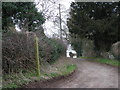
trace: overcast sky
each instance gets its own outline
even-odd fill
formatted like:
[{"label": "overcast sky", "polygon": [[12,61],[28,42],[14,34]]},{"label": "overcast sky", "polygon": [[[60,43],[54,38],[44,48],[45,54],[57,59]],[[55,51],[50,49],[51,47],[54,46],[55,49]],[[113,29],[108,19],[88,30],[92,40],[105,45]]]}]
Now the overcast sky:
[{"label": "overcast sky", "polygon": [[[46,36],[51,37],[52,37],[53,34],[56,33],[54,34],[59,34],[59,29],[57,28],[56,30],[54,23],[49,20],[46,20],[45,24],[43,25],[45,29],[45,32]],[[60,4],[63,4],[64,7],[67,11],[70,7],[70,3],[74,1],[75,0],[55,0],[61,3]],[[61,13],[61,17],[65,20],[67,16],[65,15],[67,15],[69,11],[68,11],[64,13]],[[39,9],[41,9],[39,5],[36,7]],[[56,13],[58,13],[59,11],[59,9],[57,10],[56,8]],[[57,5],[59,6],[59,4]],[[37,0],[36,1],[37,3]],[[62,11],[62,10],[61,9],[61,11]],[[57,12],[57,11],[58,11],[58,12]]]}]

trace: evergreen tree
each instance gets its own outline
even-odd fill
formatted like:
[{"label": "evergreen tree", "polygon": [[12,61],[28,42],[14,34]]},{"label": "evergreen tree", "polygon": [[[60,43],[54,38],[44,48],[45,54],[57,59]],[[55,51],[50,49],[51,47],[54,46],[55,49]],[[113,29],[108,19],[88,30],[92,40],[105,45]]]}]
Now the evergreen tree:
[{"label": "evergreen tree", "polygon": [[3,2],[2,5],[2,29],[5,30],[3,29],[8,29],[9,26],[16,24],[18,24],[21,29],[25,29],[29,31],[34,30],[37,28],[37,30],[39,26],[45,22],[44,15],[43,17],[42,13],[38,12],[36,6],[35,8],[35,4],[32,2]]},{"label": "evergreen tree", "polygon": [[83,2],[74,2],[70,4],[72,5],[71,6],[70,17],[68,18],[68,22],[67,22],[69,30],[71,33],[72,34],[76,34],[80,37],[83,38],[87,38],[93,40],[97,50],[101,50],[108,51],[110,48],[112,43],[113,43],[120,40],[120,28],[119,30],[120,22],[120,6],[120,2],[114,2],[116,3],[110,2]]}]

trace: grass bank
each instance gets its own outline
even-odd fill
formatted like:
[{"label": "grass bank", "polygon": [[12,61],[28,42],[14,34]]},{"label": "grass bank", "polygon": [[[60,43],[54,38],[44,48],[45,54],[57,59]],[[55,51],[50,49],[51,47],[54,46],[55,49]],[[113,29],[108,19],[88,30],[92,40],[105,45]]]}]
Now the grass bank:
[{"label": "grass bank", "polygon": [[114,66],[120,67],[120,61],[116,60],[103,58],[91,57],[80,57],[78,58],[86,59],[90,60],[90,61],[102,63]]},{"label": "grass bank", "polygon": [[[53,64],[52,65],[48,65],[45,67],[48,67],[43,69],[45,70],[41,70],[41,74],[40,77],[37,76],[35,70],[33,70],[30,72],[24,71],[24,73],[22,73],[15,75],[7,75],[6,78],[5,76],[6,80],[4,78],[3,80],[3,89],[10,88],[18,88],[24,86],[22,85],[26,85],[30,83],[30,82],[34,82],[42,80],[46,80],[51,79],[56,77],[68,75],[74,71],[77,67],[74,63],[73,65],[72,62],[71,62],[66,58],[61,58]],[[8,82],[7,78],[8,79],[10,80]]]},{"label": "grass bank", "polygon": [[95,60],[91,60],[93,61],[102,63],[114,66],[120,67],[120,62],[117,60],[108,59],[102,58],[96,58]]},{"label": "grass bank", "polygon": [[77,67],[75,64],[68,64],[70,65],[65,65],[65,66],[60,68],[59,70],[58,68],[58,72],[45,73],[41,76],[48,77],[46,78],[51,79],[55,77],[63,76],[68,75],[74,71]]}]

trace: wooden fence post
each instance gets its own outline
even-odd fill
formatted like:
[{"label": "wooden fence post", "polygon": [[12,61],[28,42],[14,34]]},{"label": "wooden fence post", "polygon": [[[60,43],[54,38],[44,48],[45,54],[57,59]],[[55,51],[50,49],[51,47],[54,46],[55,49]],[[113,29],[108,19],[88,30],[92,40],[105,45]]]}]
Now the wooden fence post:
[{"label": "wooden fence post", "polygon": [[36,65],[37,69],[37,76],[40,76],[40,67],[39,54],[39,49],[38,42],[38,38],[35,33],[35,53],[36,59],[36,63],[37,67]]}]

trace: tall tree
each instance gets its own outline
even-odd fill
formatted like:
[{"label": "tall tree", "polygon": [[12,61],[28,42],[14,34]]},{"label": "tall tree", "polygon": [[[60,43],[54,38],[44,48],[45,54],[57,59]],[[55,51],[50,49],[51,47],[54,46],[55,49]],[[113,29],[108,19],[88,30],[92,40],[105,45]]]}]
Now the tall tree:
[{"label": "tall tree", "polygon": [[21,29],[25,29],[29,31],[34,30],[39,27],[39,26],[45,22],[45,20],[41,12],[40,14],[37,10],[37,8],[36,8],[34,3],[32,2],[3,2],[2,5],[2,28],[3,30],[6,29],[11,25],[18,24]]},{"label": "tall tree", "polygon": [[73,2],[72,4],[71,2],[71,6],[70,17],[68,19],[68,27],[71,34],[75,34],[79,35],[79,37],[83,38],[87,38],[93,40],[97,50],[99,50],[108,51],[112,43],[113,43],[120,40],[120,35],[119,37],[120,31],[119,27],[120,25],[120,19],[117,18],[120,18],[120,6],[120,2],[102,2]]}]

